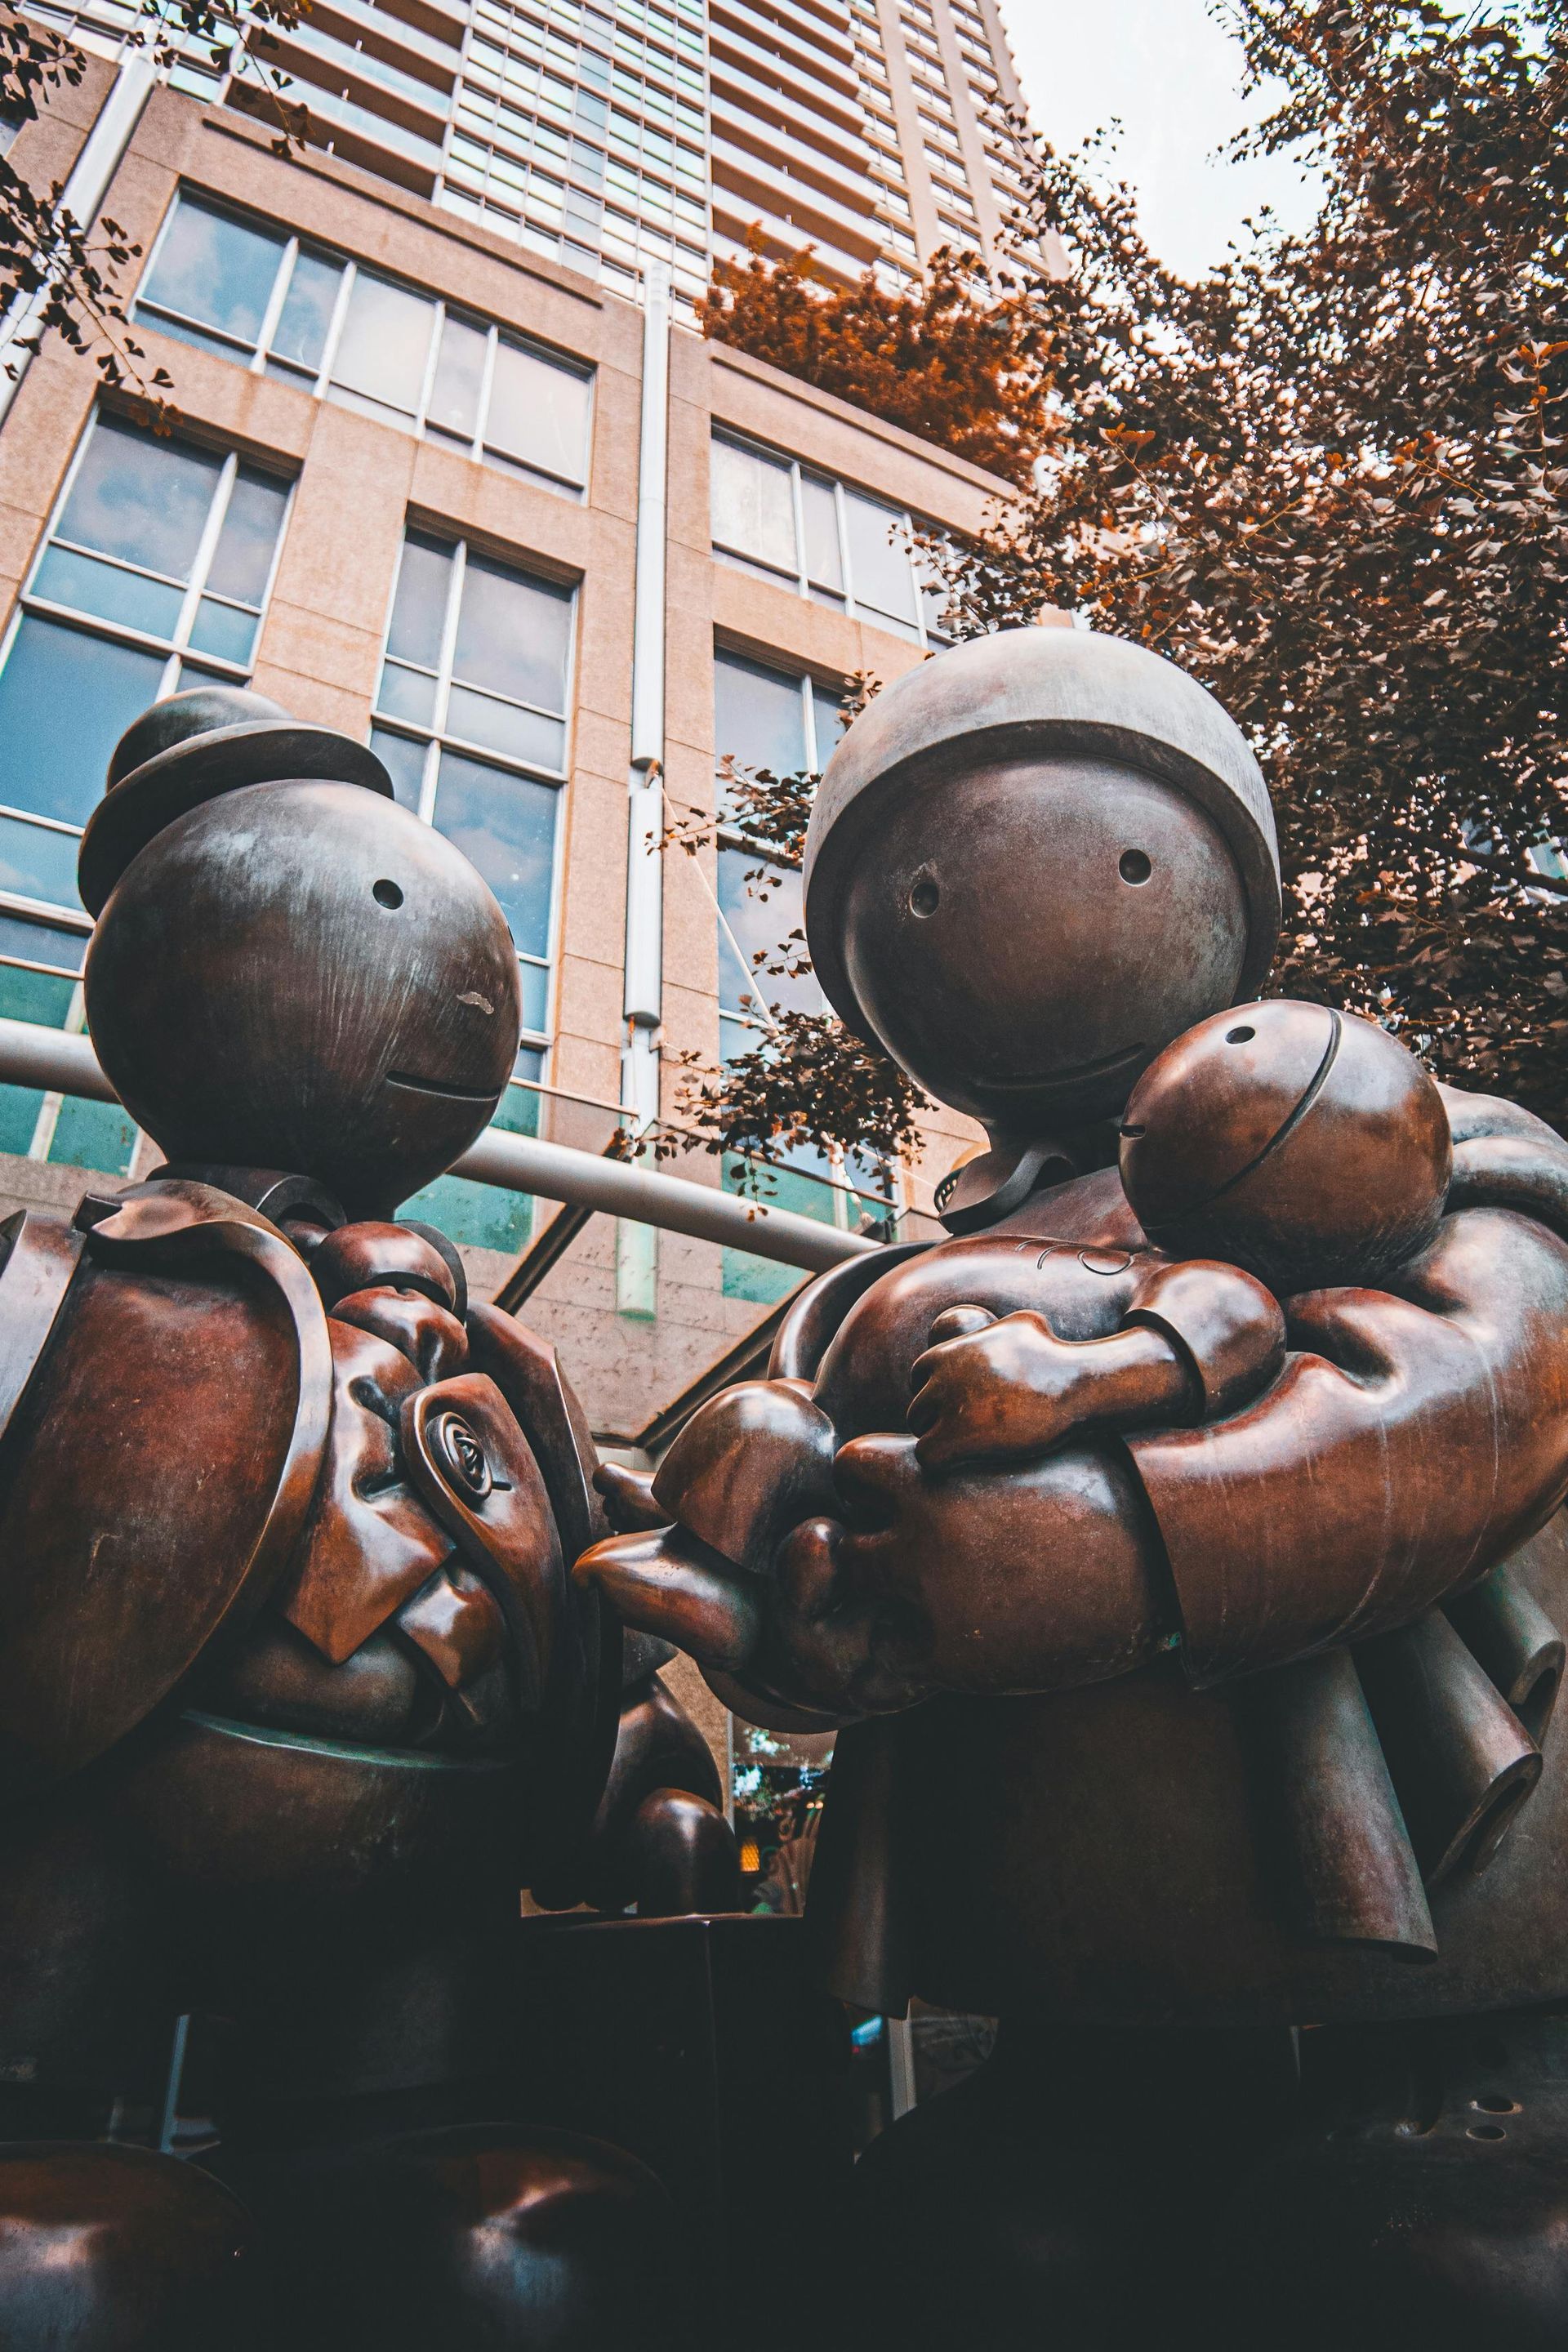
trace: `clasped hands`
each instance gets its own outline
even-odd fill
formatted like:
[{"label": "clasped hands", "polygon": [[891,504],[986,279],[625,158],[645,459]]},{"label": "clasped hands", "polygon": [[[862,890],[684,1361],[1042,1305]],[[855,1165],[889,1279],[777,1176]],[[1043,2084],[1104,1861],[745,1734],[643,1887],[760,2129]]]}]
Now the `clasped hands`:
[{"label": "clasped hands", "polygon": [[1075,1429],[1090,1424],[1110,1427],[1194,1418],[1202,1402],[1193,1367],[1162,1330],[1136,1323],[1099,1339],[1074,1343],[1060,1339],[1042,1315],[1027,1309],[996,1319],[983,1309],[962,1306],[946,1310],[932,1324],[930,1345],[912,1366],[908,1420],[922,1470],[937,1473],[968,1462],[1027,1460],[1047,1452]]},{"label": "clasped hands", "polygon": [[[802,1708],[831,1720],[906,1706],[938,1690],[1005,1693],[1072,1686],[1127,1671],[1152,1655],[1169,1633],[1131,1470],[1116,1447],[1059,1444],[1074,1428],[1198,1417],[1197,1376],[1164,1332],[1136,1325],[1091,1342],[1065,1343],[1032,1311],[994,1319],[984,1309],[957,1307],[938,1317],[917,1365],[910,1433],[870,1433],[843,1443],[803,1381],[746,1383],[715,1399],[689,1423],[651,1482],[609,1466],[598,1475],[618,1534],[584,1556],[576,1573],[598,1584],[629,1624],[671,1638],[695,1656],[728,1701],[758,1720],[798,1720]],[[1019,1465],[1000,1480],[986,1465]]]}]

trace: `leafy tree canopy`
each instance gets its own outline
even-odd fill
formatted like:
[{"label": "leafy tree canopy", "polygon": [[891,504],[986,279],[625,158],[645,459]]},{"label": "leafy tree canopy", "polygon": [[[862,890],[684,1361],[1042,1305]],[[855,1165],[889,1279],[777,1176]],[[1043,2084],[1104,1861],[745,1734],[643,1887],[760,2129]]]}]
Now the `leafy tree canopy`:
[{"label": "leafy tree canopy", "polygon": [[1227,263],[1194,286],[1163,268],[1142,240],[1131,195],[1107,177],[1102,142],[1067,157],[1035,141],[1022,229],[1067,247],[1069,276],[1033,275],[1016,299],[1028,309],[1051,453],[976,546],[942,551],[963,635],[1032,621],[1049,604],[1167,653],[1211,688],[1247,731],[1267,772],[1280,823],[1287,930],[1272,988],[1373,1013],[1455,1082],[1506,1092],[1568,1127],[1568,883],[1564,882],[1568,518],[1562,410],[1568,389],[1568,0],[1544,0],[1531,12],[1455,11],[1432,0],[1215,0],[1255,79],[1281,93],[1251,144],[1314,164],[1325,189],[1318,220],[1300,235],[1258,221]]},{"label": "leafy tree canopy", "polygon": [[745,261],[721,260],[697,313],[706,336],[738,348],[1014,482],[1026,482],[1048,435],[1047,326],[1026,279],[945,250],[931,263],[921,286],[905,292],[887,289],[870,270],[849,288],[824,279],[809,248],[776,262],[766,257],[758,228],[752,230]]}]

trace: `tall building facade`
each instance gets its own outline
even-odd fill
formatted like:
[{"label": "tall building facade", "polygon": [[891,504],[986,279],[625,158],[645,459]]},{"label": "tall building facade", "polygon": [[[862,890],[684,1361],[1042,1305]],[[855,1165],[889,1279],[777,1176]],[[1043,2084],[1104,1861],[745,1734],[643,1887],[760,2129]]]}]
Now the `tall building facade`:
[{"label": "tall building facade", "polygon": [[[276,124],[280,76],[311,116],[311,138],[326,150],[520,246],[632,295],[650,260],[670,268],[678,313],[704,289],[714,257],[735,253],[754,226],[774,254],[812,245],[825,274],[848,279],[872,266],[891,284],[904,283],[942,245],[994,256],[1022,185],[1006,118],[1022,101],[995,0],[314,0],[308,17],[268,51],[269,70],[239,50],[223,67],[195,43],[172,72],[175,88]],[[132,0],[87,0],[83,6],[34,11],[100,55],[116,58],[139,14]]]},{"label": "tall building facade", "polygon": [[[735,1176],[686,1134],[679,1092],[683,1057],[711,1064],[765,1041],[777,1003],[817,1003],[811,981],[758,972],[798,920],[798,877],[767,863],[726,798],[734,767],[818,772],[836,741],[848,681],[892,678],[942,642],[942,600],[921,567],[920,532],[975,530],[1006,486],[973,467],[694,331],[671,311],[673,234],[634,249],[648,300],[631,300],[597,248],[453,196],[458,114],[448,112],[416,185],[364,129],[287,155],[233,87],[182,88],[132,58],[89,56],[86,81],[16,133],[10,154],[35,184],[99,173],[99,203],[142,249],[125,281],[132,333],[173,381],[174,431],[156,435],[79,360],[49,342],[0,397],[0,1015],[79,1031],[89,920],[75,892],[76,849],[116,737],[148,702],[209,678],[254,685],[299,714],[373,741],[405,804],[459,845],[491,882],[518,947],[525,1029],[499,1126],[596,1151],[628,1122],[656,1131],[686,1177],[732,1187]],[[562,1348],[602,1438],[651,1451],[717,1360],[753,1344],[800,1275],[756,1256],[447,1177],[420,1204],[463,1244],[478,1294],[507,1293]],[[0,1086],[0,1206],[70,1205],[95,1179],[145,1172],[156,1151],[116,1107]],[[825,1222],[931,1232],[931,1189],[975,1132],[937,1112],[913,1167],[796,1155],[773,1197]],[[718,188],[731,150],[717,0],[693,52],[714,170],[700,140],[703,239],[745,227],[746,199]],[[310,39],[369,42],[393,16],[368,0],[317,0]],[[493,0],[479,0],[456,33],[450,99],[468,88]],[[637,39],[673,64],[680,16],[648,5]],[[664,819],[695,817],[706,835],[694,856],[658,847]],[[398,0],[400,31],[437,43],[435,0]],[[939,183],[914,176],[909,200],[928,244]],[[931,0],[954,54],[966,0]],[[972,175],[982,235],[994,236],[1001,200],[981,193]],[[889,45],[921,0],[884,0]],[[777,51],[805,0],[774,0]],[[766,236],[815,227],[756,205]],[[599,152],[608,172],[618,131],[607,100]],[[574,5],[581,59],[599,29]],[[891,114],[910,110],[904,52]]]}]

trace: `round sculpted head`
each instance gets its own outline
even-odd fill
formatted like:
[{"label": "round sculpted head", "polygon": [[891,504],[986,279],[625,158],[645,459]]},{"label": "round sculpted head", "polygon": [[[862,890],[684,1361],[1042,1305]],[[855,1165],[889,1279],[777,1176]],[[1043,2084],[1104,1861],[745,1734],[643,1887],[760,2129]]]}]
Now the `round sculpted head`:
[{"label": "round sculpted head", "polygon": [[941,1098],[983,1119],[996,1136],[1017,1138],[1084,1122],[1119,1109],[1138,1075],[1175,1034],[1257,984],[1273,952],[1279,903],[1272,822],[1261,778],[1240,734],[1205,690],[1162,658],[1114,639],[1066,629],[1002,632],[937,656],[878,697],[847,734],[821,785],[806,852],[806,929],[817,973],[838,1013]]},{"label": "round sculpted head", "polygon": [[[387,796],[384,777],[282,773],[230,786],[222,747],[199,742],[208,789],[197,796],[171,785],[168,766],[153,779],[158,793],[187,802],[138,843],[132,830],[115,845],[84,977],[89,1024],[100,1058],[124,1103],[171,1160],[283,1169],[315,1177],[355,1216],[384,1215],[456,1159],[491,1118],[513,1066],[521,1020],[516,957],[502,913],[480,876],[451,844]],[[247,719],[233,761],[244,777],[267,765]],[[285,761],[300,753],[288,737],[317,732],[286,723],[272,748]],[[370,757],[347,742],[342,767]]]},{"label": "round sculpted head", "polygon": [[1399,1042],[1375,1024],[1310,1003],[1276,1000],[1234,1008],[1203,1023],[1172,1044],[1145,1073],[1125,1108],[1120,1161],[1127,1195],[1150,1238],[1174,1256],[1219,1258],[1247,1267],[1283,1296],[1324,1285],[1376,1284],[1432,1241],[1443,1212],[1453,1156],[1447,1114],[1436,1084]]}]

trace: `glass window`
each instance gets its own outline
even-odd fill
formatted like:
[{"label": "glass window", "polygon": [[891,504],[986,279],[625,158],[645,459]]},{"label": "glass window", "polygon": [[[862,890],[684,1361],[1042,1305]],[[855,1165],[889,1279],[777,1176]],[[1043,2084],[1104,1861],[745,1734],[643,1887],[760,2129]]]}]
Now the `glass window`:
[{"label": "glass window", "polygon": [[436,320],[434,303],[362,269],[355,276],[332,368],[328,397],[380,415],[391,410],[399,418],[413,418],[419,408],[431,337]]},{"label": "glass window", "polygon": [[560,781],[564,772],[574,592],[455,544],[408,532],[392,609],[372,741],[391,772],[398,798],[453,840],[484,876],[501,904],[520,954],[525,1033],[542,1043],[547,1035]]},{"label": "glass window", "polygon": [[216,677],[247,678],[288,503],[288,486],[260,470],[181,440],[165,440],[107,415],[91,424],[47,541],[32,568],[0,664],[0,895],[77,908],[75,866],[80,829],[101,793],[107,761],[119,735],[146,706],[180,688]]},{"label": "glass window", "polygon": [[[142,322],[395,425],[458,443],[472,457],[574,496],[580,493],[588,470],[592,371],[524,343],[480,320],[447,314],[443,301],[181,191],[160,236],[133,313]],[[547,200],[559,225],[560,184],[506,164],[515,187]],[[475,147],[476,185],[489,170],[503,176],[502,160]]]},{"label": "glass window", "polygon": [[714,543],[774,569],[794,574],[798,571],[791,467],[718,436],[712,443],[711,497]]},{"label": "glass window", "polygon": [[901,512],[846,490],[844,499],[847,542],[857,602],[912,629],[918,616],[907,520]]},{"label": "glass window", "polygon": [[[163,314],[148,322],[205,348],[231,352],[236,344],[247,352],[255,351],[288,240],[286,235],[238,218],[182,193],[138,298],[138,310]],[[199,322],[214,332],[191,332],[191,322]]]},{"label": "glass window", "polygon": [[791,580],[799,593],[861,613],[875,624],[921,643],[942,639],[930,622],[937,608],[921,595],[921,572],[914,521],[908,512],[802,468],[795,461],[715,433],[711,446],[712,543],[721,560]]}]

